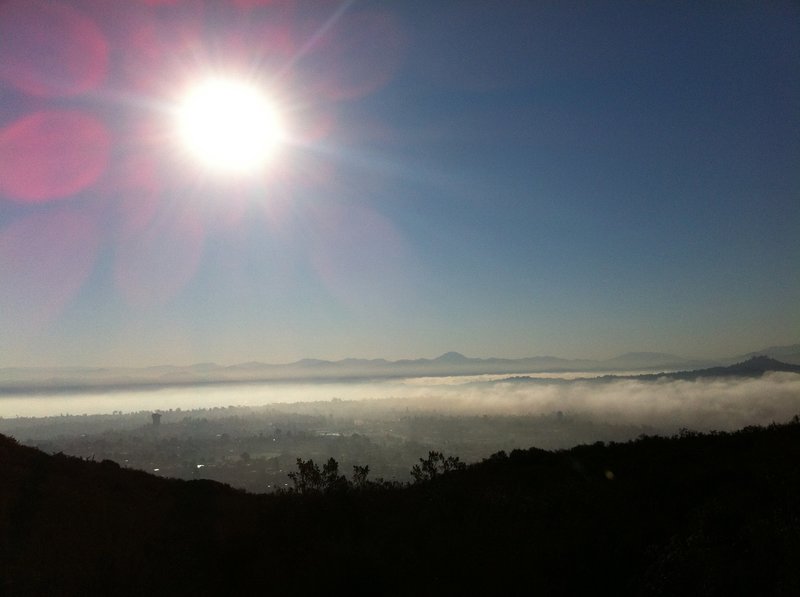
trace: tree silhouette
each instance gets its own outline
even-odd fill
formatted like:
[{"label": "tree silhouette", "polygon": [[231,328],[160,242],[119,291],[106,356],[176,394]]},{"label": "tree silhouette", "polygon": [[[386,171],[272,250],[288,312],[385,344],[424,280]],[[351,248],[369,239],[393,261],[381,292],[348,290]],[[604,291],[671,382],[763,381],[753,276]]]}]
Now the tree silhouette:
[{"label": "tree silhouette", "polygon": [[436,451],[430,451],[427,459],[420,458],[420,464],[412,466],[411,473],[414,483],[420,483],[431,480],[444,474],[457,470],[462,470],[466,468],[466,464],[461,461],[458,456],[449,456],[445,457],[444,454]]},{"label": "tree silhouette", "polygon": [[322,488],[324,492],[329,493],[334,491],[347,489],[350,485],[344,475],[339,475],[339,466],[337,461],[331,457],[323,467],[322,474]]},{"label": "tree silhouette", "polygon": [[293,491],[297,493],[330,493],[345,490],[354,487],[366,487],[369,466],[354,466],[353,482],[348,481],[345,476],[339,474],[339,464],[334,458],[330,458],[321,469],[312,459],[306,460],[297,457],[297,471],[287,474],[294,484]]},{"label": "tree silhouette", "polygon": [[296,461],[298,471],[287,474],[294,484],[294,491],[300,493],[319,492],[323,486],[323,477],[318,465],[316,465],[312,459],[305,461],[298,457]]},{"label": "tree silhouette", "polygon": [[362,489],[367,487],[369,483],[368,479],[369,471],[369,465],[362,466],[354,465],[353,470],[352,486],[358,489]]}]

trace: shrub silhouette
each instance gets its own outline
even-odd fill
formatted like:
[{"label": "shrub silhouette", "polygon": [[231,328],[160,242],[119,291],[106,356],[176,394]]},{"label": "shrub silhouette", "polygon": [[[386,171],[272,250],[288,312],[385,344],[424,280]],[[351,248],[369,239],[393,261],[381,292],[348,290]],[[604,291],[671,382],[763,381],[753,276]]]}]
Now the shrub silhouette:
[{"label": "shrub silhouette", "polygon": [[353,482],[348,481],[345,476],[339,474],[339,464],[334,458],[330,458],[321,468],[311,459],[296,458],[297,471],[287,473],[293,484],[293,492],[302,494],[317,493],[331,493],[337,491],[344,491],[355,487],[364,488],[368,486],[367,478],[369,471],[369,466],[354,466]]},{"label": "shrub silhouette", "polygon": [[459,457],[455,456],[449,456],[445,457],[442,453],[435,451],[430,451],[427,459],[420,458],[420,464],[412,466],[411,473],[414,483],[420,483],[428,481],[447,473],[458,470],[462,470],[466,468],[466,464],[460,461]]}]

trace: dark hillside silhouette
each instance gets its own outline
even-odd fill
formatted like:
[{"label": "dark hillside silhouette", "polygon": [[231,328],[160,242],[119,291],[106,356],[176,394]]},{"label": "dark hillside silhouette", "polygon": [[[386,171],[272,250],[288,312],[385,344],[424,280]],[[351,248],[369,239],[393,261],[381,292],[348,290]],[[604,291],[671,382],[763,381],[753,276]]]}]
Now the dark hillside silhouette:
[{"label": "dark hillside silhouette", "polygon": [[[595,378],[582,379],[581,382],[610,382],[623,379],[642,381],[679,380],[686,381],[695,381],[701,379],[724,378],[758,378],[769,372],[787,372],[800,374],[800,365],[785,363],[763,355],[752,357],[742,362],[727,366],[721,366],[692,370],[630,375],[605,375]],[[572,383],[576,380],[562,379],[554,379],[524,376],[514,376],[500,381],[505,382],[525,382],[545,384],[563,383]]]},{"label": "dark hillside silhouette", "polygon": [[729,366],[717,367],[688,371],[633,376],[633,379],[645,380],[661,378],[685,380],[692,381],[703,378],[728,377],[760,377],[768,372],[788,372],[800,374],[800,366],[786,363],[762,355],[752,357],[744,361]]},{"label": "dark hillside silhouette", "polygon": [[585,445],[553,453],[532,448],[498,454],[467,468],[437,453],[421,460],[420,472],[435,467],[437,474],[421,475],[413,485],[368,482],[366,466],[355,471],[354,483],[343,481],[334,460],[321,470],[309,460],[299,472],[325,490],[267,496],[247,494],[213,482],[168,480],[121,468],[111,461],[95,462],[60,455],[50,456],[0,435],[0,595],[152,594],[156,595],[301,593],[440,594],[520,591],[544,595],[603,593],[621,595],[800,595],[800,420],[791,423],[730,433],[698,434],[686,431],[673,438],[643,437],[630,443]]}]

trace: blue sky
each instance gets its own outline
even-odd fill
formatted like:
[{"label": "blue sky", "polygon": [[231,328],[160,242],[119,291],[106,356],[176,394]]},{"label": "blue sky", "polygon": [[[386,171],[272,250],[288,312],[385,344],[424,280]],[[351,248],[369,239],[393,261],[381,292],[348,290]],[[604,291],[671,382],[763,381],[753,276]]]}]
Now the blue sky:
[{"label": "blue sky", "polygon": [[[454,350],[480,357],[557,356],[603,358],[638,349],[702,356],[731,355],[800,339],[800,9],[791,2],[714,3],[354,2],[233,1],[12,2],[0,11],[0,177],[0,365],[148,365],[360,357],[408,358]],[[287,139],[260,173],[220,179],[182,156],[167,134],[180,86],[210,71],[238,76],[270,90],[287,119]]]}]

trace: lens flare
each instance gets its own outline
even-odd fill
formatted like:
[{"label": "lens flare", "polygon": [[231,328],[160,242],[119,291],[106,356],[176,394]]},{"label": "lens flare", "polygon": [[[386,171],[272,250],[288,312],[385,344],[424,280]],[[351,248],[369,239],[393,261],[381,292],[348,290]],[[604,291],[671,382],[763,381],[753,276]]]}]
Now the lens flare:
[{"label": "lens flare", "polygon": [[103,123],[89,114],[74,110],[53,110],[32,113],[0,129],[0,195],[22,202],[37,203],[68,198],[95,184],[105,171],[111,152],[111,134]]}]

